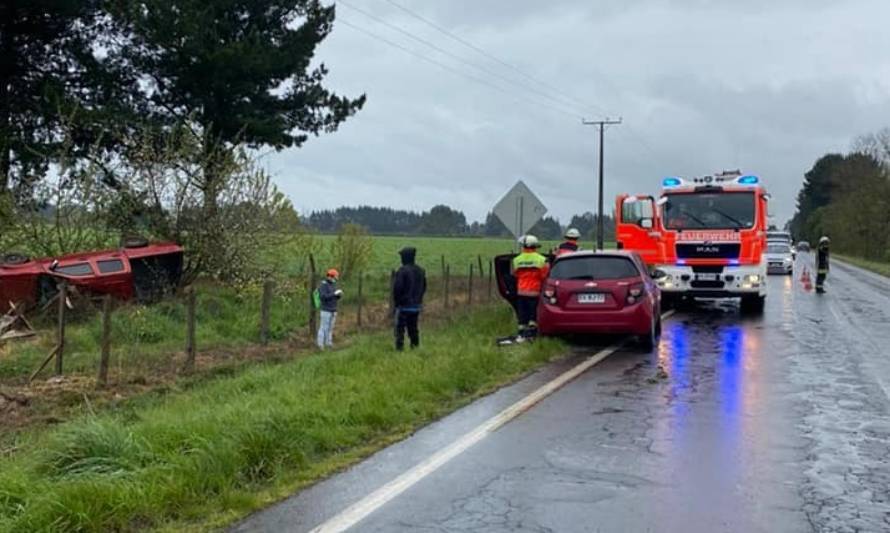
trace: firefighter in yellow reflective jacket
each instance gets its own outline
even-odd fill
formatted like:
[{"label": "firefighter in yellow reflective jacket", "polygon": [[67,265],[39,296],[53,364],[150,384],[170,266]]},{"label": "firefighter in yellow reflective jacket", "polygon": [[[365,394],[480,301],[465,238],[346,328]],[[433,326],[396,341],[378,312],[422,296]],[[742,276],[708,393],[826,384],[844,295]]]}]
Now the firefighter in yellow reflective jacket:
[{"label": "firefighter in yellow reflective jacket", "polygon": [[546,257],[537,251],[540,246],[538,239],[532,235],[526,235],[519,240],[523,251],[513,259],[511,269],[517,284],[517,303],[516,308],[518,319],[520,339],[529,339],[535,337],[537,333],[537,325],[536,320],[538,302],[544,281],[548,275],[549,267]]},{"label": "firefighter in yellow reflective jacket", "polygon": [[816,269],[817,273],[816,284],[816,292],[820,294],[824,293],[825,291],[824,285],[830,268],[829,251],[830,240],[826,235],[820,238],[816,254]]}]

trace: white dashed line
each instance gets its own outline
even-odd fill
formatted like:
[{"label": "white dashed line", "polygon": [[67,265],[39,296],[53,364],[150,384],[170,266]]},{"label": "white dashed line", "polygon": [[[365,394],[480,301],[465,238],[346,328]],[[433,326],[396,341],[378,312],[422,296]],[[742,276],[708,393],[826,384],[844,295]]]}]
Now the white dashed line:
[{"label": "white dashed line", "polygon": [[[356,524],[424,478],[463,452],[482,440],[488,435],[517,417],[623,347],[627,341],[623,341],[612,345],[598,352],[539,388],[439,451],[322,524],[313,529],[311,533],[332,533],[345,531]],[[671,310],[662,315],[662,320],[670,317],[675,311]]]}]

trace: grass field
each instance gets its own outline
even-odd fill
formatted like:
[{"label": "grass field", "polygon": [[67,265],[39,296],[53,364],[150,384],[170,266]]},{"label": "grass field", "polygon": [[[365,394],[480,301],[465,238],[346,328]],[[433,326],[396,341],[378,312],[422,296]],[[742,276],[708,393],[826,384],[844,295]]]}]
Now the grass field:
[{"label": "grass field", "polygon": [[[493,256],[516,251],[516,243],[514,239],[464,238],[444,238],[413,236],[374,236],[373,241],[373,251],[369,266],[364,272],[373,277],[383,276],[399,265],[398,251],[405,246],[414,246],[417,250],[417,263],[426,269],[429,275],[434,277],[441,275],[441,265],[443,261],[451,267],[453,273],[464,273],[470,264],[477,264],[480,255],[486,264]],[[332,235],[315,236],[308,245],[309,249],[301,249],[295,244],[289,244],[268,252],[268,264],[279,271],[291,276],[299,275],[304,272],[309,251],[313,253],[320,269],[336,266],[332,261],[331,246],[336,237]],[[557,242],[543,242],[544,250],[554,247]]]},{"label": "grass field", "polygon": [[[441,265],[443,256],[452,270],[454,293],[465,291],[469,264],[477,264],[479,256],[486,265],[493,256],[510,251],[514,241],[499,239],[374,237],[373,255],[365,274],[363,301],[370,307],[386,306],[390,271],[399,265],[398,250],[407,244],[418,247],[418,263],[427,268],[430,280],[429,301],[441,298]],[[167,371],[172,361],[171,354],[182,352],[185,342],[185,306],[182,299],[174,298],[151,306],[127,305],[116,311],[113,322],[114,334],[113,373],[122,374],[121,378],[143,380],[159,369]],[[256,285],[234,289],[205,283],[198,284],[197,327],[197,345],[202,351],[227,350],[242,350],[258,341],[261,287]],[[271,309],[269,337],[274,342],[284,342],[299,336],[305,339],[309,317],[307,277],[305,267],[308,251],[286,246],[269,252],[277,280]],[[5,381],[21,384],[27,375],[35,369],[56,343],[52,329],[54,316],[45,316],[39,337],[0,345],[0,385]],[[67,330],[65,364],[67,373],[95,373],[101,341],[101,319],[96,313],[73,318]],[[313,247],[321,271],[331,265],[330,248],[333,236],[321,236]],[[357,301],[357,282],[347,279],[341,285],[346,294],[342,303],[345,314],[354,314]],[[476,278],[477,290],[485,290],[485,282]]]},{"label": "grass field", "polygon": [[838,254],[834,254],[834,256],[846,262],[885,276],[890,277],[890,263],[874,261],[863,259],[857,257]]},{"label": "grass field", "polygon": [[393,353],[388,334],[367,335],[343,350],[313,355],[283,364],[254,366],[235,376],[200,382],[185,390],[135,399],[97,414],[79,417],[53,429],[21,436],[16,444],[18,451],[0,459],[0,531],[123,531],[136,529],[199,530],[219,526],[273,501],[349,463],[558,355],[564,348],[555,340],[502,350],[494,346],[492,333],[512,329],[512,316],[505,307],[475,311],[427,333],[420,351]]}]

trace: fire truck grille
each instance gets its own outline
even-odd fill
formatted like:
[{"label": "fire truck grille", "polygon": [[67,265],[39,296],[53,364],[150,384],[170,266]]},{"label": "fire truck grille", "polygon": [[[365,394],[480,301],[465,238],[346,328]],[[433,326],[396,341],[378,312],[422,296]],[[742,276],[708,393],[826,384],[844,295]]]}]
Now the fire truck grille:
[{"label": "fire truck grille", "polygon": [[683,259],[737,259],[740,254],[740,243],[678,243],[676,246],[677,257]]},{"label": "fire truck grille", "polygon": [[723,281],[701,280],[695,280],[690,282],[691,287],[695,289],[722,289],[725,287],[725,283]]}]

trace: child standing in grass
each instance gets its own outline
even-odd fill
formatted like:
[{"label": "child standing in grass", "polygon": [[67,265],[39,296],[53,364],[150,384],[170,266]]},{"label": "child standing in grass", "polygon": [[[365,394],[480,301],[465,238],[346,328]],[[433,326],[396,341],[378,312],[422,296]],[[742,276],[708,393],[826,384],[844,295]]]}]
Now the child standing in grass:
[{"label": "child standing in grass", "polygon": [[336,269],[329,269],[326,274],[326,278],[321,283],[318,289],[317,300],[320,312],[319,328],[317,335],[317,344],[320,349],[329,348],[333,347],[333,331],[336,319],[338,302],[344,292],[337,287],[337,283],[340,275]]}]

